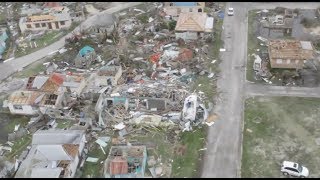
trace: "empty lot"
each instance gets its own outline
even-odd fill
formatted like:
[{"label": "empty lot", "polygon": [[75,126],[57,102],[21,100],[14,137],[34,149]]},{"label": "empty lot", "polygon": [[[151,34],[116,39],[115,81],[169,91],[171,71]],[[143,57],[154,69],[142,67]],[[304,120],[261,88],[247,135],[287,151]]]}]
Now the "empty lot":
[{"label": "empty lot", "polygon": [[280,171],[280,163],[284,160],[294,161],[306,166],[310,172],[310,177],[320,177],[320,172],[318,171],[320,167],[320,123],[319,119],[320,115],[320,99],[312,98],[284,97],[254,97],[246,100],[245,109],[245,120],[243,138],[243,143],[242,166],[241,171],[242,177],[284,177]]}]

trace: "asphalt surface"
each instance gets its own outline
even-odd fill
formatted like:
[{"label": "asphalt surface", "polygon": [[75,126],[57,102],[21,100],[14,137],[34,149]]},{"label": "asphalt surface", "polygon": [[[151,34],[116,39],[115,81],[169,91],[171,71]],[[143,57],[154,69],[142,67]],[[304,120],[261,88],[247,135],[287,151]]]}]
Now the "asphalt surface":
[{"label": "asphalt surface", "polygon": [[215,107],[215,112],[219,117],[213,126],[209,127],[206,146],[207,150],[205,154],[201,177],[208,178],[232,178],[241,177],[242,136],[243,124],[244,101],[247,96],[261,95],[274,96],[286,96],[284,95],[307,97],[320,97],[319,88],[287,87],[269,86],[261,84],[251,84],[245,80],[247,55],[247,14],[248,10],[257,9],[272,9],[276,7],[298,8],[305,9],[314,9],[320,7],[320,3],[313,3],[300,2],[296,3],[276,2],[262,3],[237,2],[227,3],[225,13],[229,7],[233,7],[235,15],[231,17],[225,16],[223,25],[225,29],[221,36],[225,43],[226,52],[220,52],[222,61],[220,65],[221,75],[218,80],[218,90],[220,93]]},{"label": "asphalt surface", "polygon": [[[51,53],[64,47],[65,43],[65,39],[71,36],[72,34],[73,33],[69,33],[69,34],[61,38],[61,39],[46,47],[37,51],[22,57],[7,61],[0,64],[0,81],[1,81],[5,79],[14,73],[20,70],[34,62],[35,62],[47,56]],[[111,14],[122,10],[127,8],[141,4],[141,2],[117,2],[112,4],[114,5],[114,6],[106,10],[99,13],[98,14],[102,13],[106,13]],[[75,28],[74,32],[78,32],[82,26],[88,27],[93,20],[94,16],[96,16],[95,14],[84,21],[81,25],[76,28]]]}]

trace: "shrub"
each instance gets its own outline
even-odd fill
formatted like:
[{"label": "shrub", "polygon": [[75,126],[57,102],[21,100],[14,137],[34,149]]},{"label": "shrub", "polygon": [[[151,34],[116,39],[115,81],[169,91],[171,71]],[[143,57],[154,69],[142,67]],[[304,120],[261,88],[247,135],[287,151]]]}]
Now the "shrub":
[{"label": "shrub", "polygon": [[285,10],[285,8],[281,7],[276,7],[275,10],[276,13],[279,14],[284,14]]},{"label": "shrub", "polygon": [[308,28],[312,27],[312,26],[314,22],[312,19],[310,19],[303,17],[305,18],[301,19],[300,23],[305,27]]},{"label": "shrub", "polygon": [[169,24],[169,30],[171,31],[175,29],[177,22],[175,21],[170,21]]},{"label": "shrub", "polygon": [[142,23],[148,23],[148,16],[144,14],[137,17]]}]

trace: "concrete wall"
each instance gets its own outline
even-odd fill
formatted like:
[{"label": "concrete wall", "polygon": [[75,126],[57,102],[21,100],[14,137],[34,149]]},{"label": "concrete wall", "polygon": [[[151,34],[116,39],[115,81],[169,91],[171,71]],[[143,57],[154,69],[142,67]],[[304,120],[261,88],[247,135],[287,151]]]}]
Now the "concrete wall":
[{"label": "concrete wall", "polygon": [[274,58],[270,59],[270,62],[271,68],[278,68],[291,69],[302,68],[304,63],[304,60],[299,60],[291,59],[293,60],[282,59],[282,63],[277,62],[277,59],[272,59]]},{"label": "concrete wall", "polygon": [[[198,37],[197,32],[177,32],[175,33],[176,39],[182,38],[184,40],[194,40],[198,39]],[[203,33],[200,33],[200,36],[203,36]]]},{"label": "concrete wall", "polygon": [[[174,17],[180,16],[178,15],[182,12],[199,12],[200,9],[202,13],[203,11],[204,13],[205,2],[196,2],[200,5],[196,6],[174,6],[174,3],[172,2],[165,2],[164,5],[164,11],[166,14],[171,16],[175,18],[173,19],[177,19]],[[170,6],[171,3],[173,3],[173,6]]]},{"label": "concrete wall", "polygon": [[[19,22],[19,26],[22,33],[28,30],[31,31],[49,30],[58,30],[70,27],[72,22],[70,21],[72,20],[66,20],[64,25],[61,24],[61,21],[50,21],[32,22],[21,22],[24,20],[20,20]],[[53,29],[49,29],[50,23],[52,28]],[[31,25],[31,28],[28,28],[27,25]],[[39,24],[39,27],[36,27],[36,24]],[[57,22],[59,27],[56,26],[56,22]],[[45,24],[45,26],[44,27],[41,25]],[[24,16],[23,18],[25,18]]]},{"label": "concrete wall", "polygon": [[65,175],[66,178],[73,178],[75,175],[77,168],[77,167],[79,163],[79,159],[78,154],[73,161],[72,160],[69,166],[68,174]]},{"label": "concrete wall", "polygon": [[33,108],[31,105],[21,105],[22,107],[21,111],[20,109],[16,109],[12,106],[14,106],[14,104],[8,103],[8,106],[11,114],[29,115],[33,115],[37,114],[37,109]]},{"label": "concrete wall", "polygon": [[122,74],[122,68],[120,65],[119,68],[113,79],[112,84],[114,86],[116,86],[118,81],[120,78]]}]

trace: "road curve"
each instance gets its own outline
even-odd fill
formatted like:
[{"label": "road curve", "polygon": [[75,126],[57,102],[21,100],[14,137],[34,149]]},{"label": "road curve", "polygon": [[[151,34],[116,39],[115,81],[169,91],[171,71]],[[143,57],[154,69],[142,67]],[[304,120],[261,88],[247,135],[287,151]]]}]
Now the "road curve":
[{"label": "road curve", "polygon": [[[50,45],[30,54],[5,62],[1,63],[0,66],[0,81],[4,80],[5,79],[12,74],[36,61],[37,61],[47,56],[48,54],[61,48],[65,45],[65,38],[71,37],[72,33],[70,33]],[[117,5],[99,13],[98,14],[101,14],[106,13],[111,14],[122,10],[127,8],[141,4],[141,2],[118,2]],[[75,28],[74,32],[78,32],[80,28],[80,26],[88,26],[96,14],[87,19],[83,22],[77,27]]]}]

